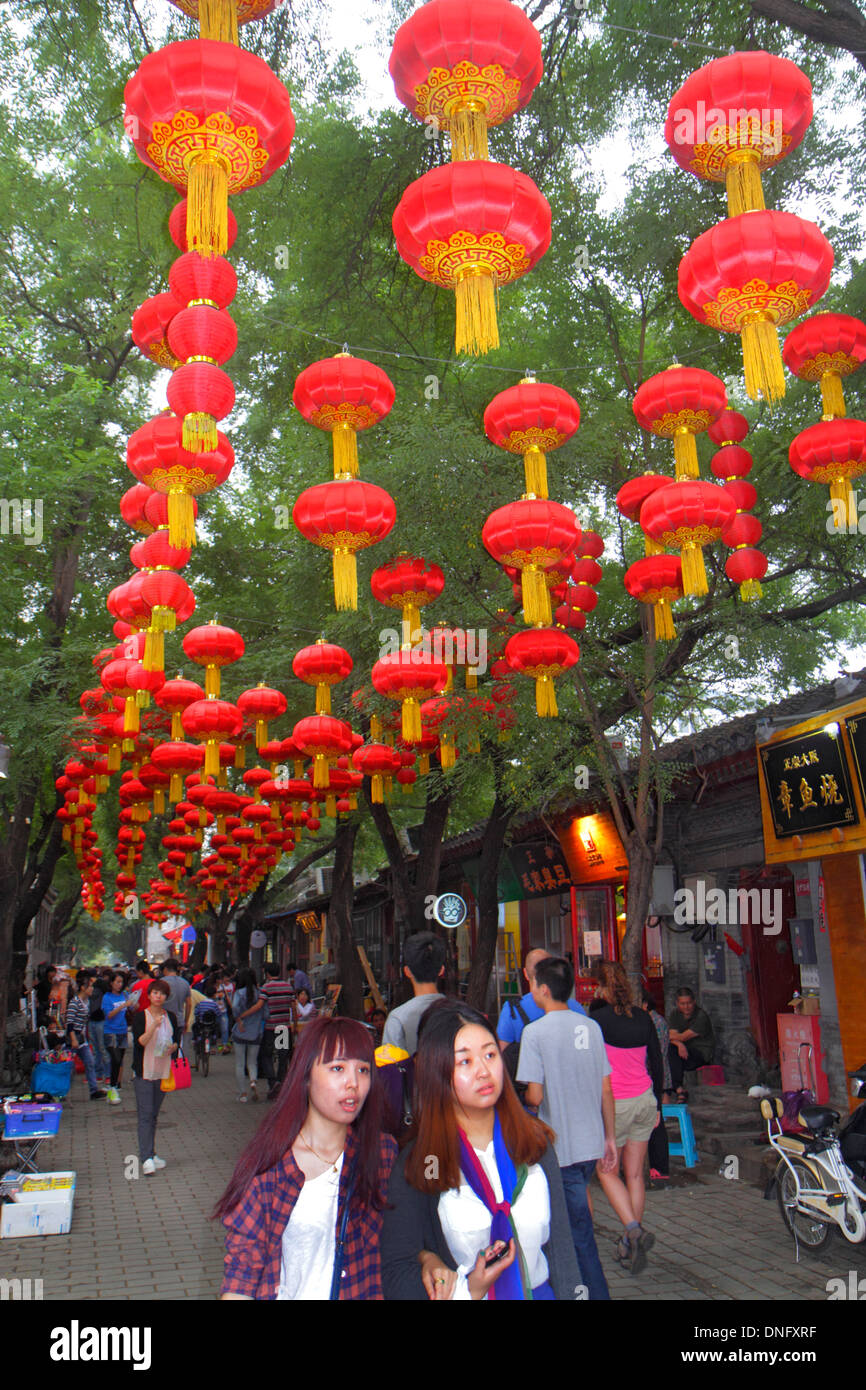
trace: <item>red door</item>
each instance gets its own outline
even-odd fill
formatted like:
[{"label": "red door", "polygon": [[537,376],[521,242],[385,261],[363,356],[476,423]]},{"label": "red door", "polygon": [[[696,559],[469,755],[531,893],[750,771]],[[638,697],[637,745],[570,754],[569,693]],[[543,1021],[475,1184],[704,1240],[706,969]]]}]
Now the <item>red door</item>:
[{"label": "red door", "polygon": [[[793,879],[787,869],[769,867],[764,870],[741,870],[739,885],[740,889],[757,890],[761,893],[760,905],[754,895],[740,905],[740,926],[743,944],[749,954],[745,958],[751,1025],[760,1058],[771,1065],[777,1065],[779,1060],[777,1014],[784,1012],[797,986],[788,923],[789,918],[797,915]],[[781,906],[780,918],[772,919],[776,906]],[[775,935],[772,929],[778,925],[782,928]]]}]

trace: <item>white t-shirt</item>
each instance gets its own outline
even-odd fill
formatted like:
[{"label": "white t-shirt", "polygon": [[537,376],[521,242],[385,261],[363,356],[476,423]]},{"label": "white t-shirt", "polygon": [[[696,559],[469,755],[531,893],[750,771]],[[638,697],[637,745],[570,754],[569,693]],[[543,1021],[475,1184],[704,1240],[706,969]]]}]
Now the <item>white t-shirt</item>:
[{"label": "white t-shirt", "polygon": [[[470,1299],[467,1280],[480,1252],[490,1244],[491,1216],[484,1203],[477,1197],[461,1173],[460,1187],[440,1194],[438,1213],[444,1236],[453,1258],[457,1263],[458,1280],[452,1297],[456,1300]],[[534,1289],[550,1277],[547,1262],[542,1250],[550,1235],[550,1196],[546,1176],[541,1166],[537,1164],[529,1167],[526,1182],[512,1210],[511,1218],[525,1258],[530,1285]],[[475,1150],[486,1172],[498,1202],[503,1200],[503,1194],[492,1143],[484,1150]]]},{"label": "white t-shirt", "polygon": [[330,1293],[335,1255],[335,1235],[338,1206],[340,1175],[343,1164],[342,1153],[336,1164],[314,1179],[305,1179],[282,1237],[280,1280],[277,1301],[328,1301]]}]

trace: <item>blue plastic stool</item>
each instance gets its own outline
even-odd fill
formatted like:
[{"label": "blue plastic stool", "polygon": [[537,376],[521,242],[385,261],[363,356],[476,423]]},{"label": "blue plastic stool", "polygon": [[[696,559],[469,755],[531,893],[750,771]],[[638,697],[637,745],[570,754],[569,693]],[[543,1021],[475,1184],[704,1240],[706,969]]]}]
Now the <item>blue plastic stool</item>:
[{"label": "blue plastic stool", "polygon": [[681,1143],[669,1143],[669,1153],[673,1156],[680,1156],[684,1158],[685,1166],[689,1168],[697,1165],[700,1161],[691,1117],[687,1104],[683,1103],[663,1104],[662,1109],[663,1120],[669,1118],[676,1119],[679,1125]]}]

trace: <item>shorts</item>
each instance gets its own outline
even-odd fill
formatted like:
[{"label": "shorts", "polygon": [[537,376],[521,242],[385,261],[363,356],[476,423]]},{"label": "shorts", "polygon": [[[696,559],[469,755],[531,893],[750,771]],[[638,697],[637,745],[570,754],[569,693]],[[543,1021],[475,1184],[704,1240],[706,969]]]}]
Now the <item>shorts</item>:
[{"label": "shorts", "polygon": [[626,1142],[647,1142],[654,1128],[659,1110],[653,1090],[649,1089],[643,1095],[615,1100],[616,1148],[622,1148]]}]

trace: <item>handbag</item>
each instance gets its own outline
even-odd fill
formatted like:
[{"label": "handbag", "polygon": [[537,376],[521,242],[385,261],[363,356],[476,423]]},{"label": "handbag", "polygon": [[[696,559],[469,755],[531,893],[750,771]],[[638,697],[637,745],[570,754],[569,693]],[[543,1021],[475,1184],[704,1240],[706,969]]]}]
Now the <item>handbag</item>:
[{"label": "handbag", "polygon": [[171,1061],[171,1074],[173,1082],[172,1089],[179,1090],[191,1087],[191,1071],[189,1061],[183,1054],[181,1049]]},{"label": "handbag", "polygon": [[52,1095],[56,1097],[65,1097],[69,1092],[71,1084],[73,1068],[73,1063],[71,1059],[67,1061],[52,1062],[47,1060],[40,1060],[33,1069],[30,1080],[30,1091]]},{"label": "handbag", "polygon": [[160,1090],[167,1093],[172,1092],[176,1089],[176,1081],[173,1071],[170,1071],[169,1075],[161,1080],[160,1085]]}]

